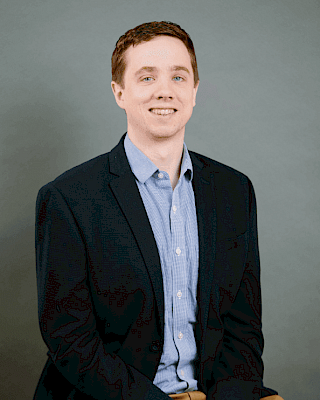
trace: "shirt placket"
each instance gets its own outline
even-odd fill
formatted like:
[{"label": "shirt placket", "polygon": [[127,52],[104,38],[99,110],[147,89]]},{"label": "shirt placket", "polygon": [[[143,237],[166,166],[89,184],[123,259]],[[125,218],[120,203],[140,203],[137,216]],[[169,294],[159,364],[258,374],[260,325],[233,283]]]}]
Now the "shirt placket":
[{"label": "shirt placket", "polygon": [[181,195],[181,186],[179,182],[173,193],[172,201],[171,214],[172,252],[173,251],[172,281],[173,321],[173,333],[174,341],[179,353],[179,361],[177,367],[177,373],[180,379],[184,380],[186,378],[184,370],[179,367],[183,363],[184,355],[186,352],[186,335],[187,329],[186,325],[187,317],[187,264],[185,238],[184,219],[182,213]]}]

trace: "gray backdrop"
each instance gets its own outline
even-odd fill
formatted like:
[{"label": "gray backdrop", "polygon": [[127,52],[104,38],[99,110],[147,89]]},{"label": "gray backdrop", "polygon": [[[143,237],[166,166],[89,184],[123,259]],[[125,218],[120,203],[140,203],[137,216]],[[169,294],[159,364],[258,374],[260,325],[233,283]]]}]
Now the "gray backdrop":
[{"label": "gray backdrop", "polygon": [[319,302],[319,215],[320,84],[320,5],[318,0],[185,0],[93,1],[59,0],[0,0],[1,141],[0,146],[1,211],[0,215],[1,261],[0,399],[17,400],[31,399],[46,359],[46,349],[38,328],[34,241],[34,206],[39,188],[66,170],[111,149],[126,130],[125,113],[116,106],[110,87],[110,59],[116,40],[127,30],[141,23],[156,20],[167,20],[179,23],[193,38],[197,56],[200,76],[197,104],[186,130],[187,147],[235,168],[250,176],[257,194],[259,235],[262,271],[263,317],[265,341],[265,385],[277,389],[286,400],[316,400],[320,399]]}]

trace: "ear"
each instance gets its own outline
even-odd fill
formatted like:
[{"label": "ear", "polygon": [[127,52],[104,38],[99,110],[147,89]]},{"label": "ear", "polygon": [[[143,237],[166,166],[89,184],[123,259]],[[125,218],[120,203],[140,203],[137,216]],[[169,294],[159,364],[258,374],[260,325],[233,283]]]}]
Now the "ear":
[{"label": "ear", "polygon": [[193,97],[193,108],[196,104],[196,97],[200,81],[198,81],[196,85],[193,90],[194,90]]},{"label": "ear", "polygon": [[123,88],[117,83],[113,81],[111,83],[111,87],[117,103],[120,108],[125,109],[124,104],[123,94],[124,88]]}]

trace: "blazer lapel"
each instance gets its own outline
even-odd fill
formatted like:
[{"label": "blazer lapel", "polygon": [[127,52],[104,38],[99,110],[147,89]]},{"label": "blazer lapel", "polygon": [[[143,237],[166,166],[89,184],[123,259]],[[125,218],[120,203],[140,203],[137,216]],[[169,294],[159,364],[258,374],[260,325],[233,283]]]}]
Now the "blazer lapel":
[{"label": "blazer lapel", "polygon": [[159,254],[150,223],[141,197],[124,150],[124,135],[117,146],[111,152],[109,157],[110,167],[110,172],[117,177],[109,184],[129,224],[136,239],[137,244],[140,250],[151,280],[158,309],[160,318],[160,326],[163,333],[164,331],[164,298],[163,281]]},{"label": "blazer lapel", "polygon": [[195,198],[198,225],[199,245],[199,263],[198,286],[197,298],[198,306],[198,320],[200,331],[197,339],[200,343],[200,356],[204,350],[201,347],[207,326],[210,298],[213,288],[215,301],[213,305],[219,310],[219,291],[218,286],[213,283],[214,273],[214,265],[216,250],[216,228],[217,224],[216,205],[216,201],[214,187],[214,176],[206,171],[203,164],[193,152],[189,151],[190,156],[193,164],[193,187]]}]

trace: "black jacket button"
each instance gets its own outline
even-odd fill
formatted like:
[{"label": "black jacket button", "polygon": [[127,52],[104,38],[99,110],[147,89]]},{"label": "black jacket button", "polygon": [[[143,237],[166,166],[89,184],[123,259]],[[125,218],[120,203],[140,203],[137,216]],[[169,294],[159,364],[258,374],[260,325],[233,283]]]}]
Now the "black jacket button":
[{"label": "black jacket button", "polygon": [[160,350],[160,344],[157,340],[157,342],[153,342],[151,346],[150,345],[150,350],[153,352],[159,352]]}]

